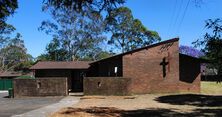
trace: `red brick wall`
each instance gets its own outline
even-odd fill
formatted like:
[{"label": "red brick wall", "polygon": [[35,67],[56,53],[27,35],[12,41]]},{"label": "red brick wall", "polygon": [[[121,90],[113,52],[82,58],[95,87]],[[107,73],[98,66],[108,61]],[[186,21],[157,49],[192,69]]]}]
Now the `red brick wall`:
[{"label": "red brick wall", "polygon": [[[171,92],[178,92],[179,74],[179,45],[178,41],[174,41],[176,42],[172,42],[166,43],[161,45],[146,49],[134,52],[132,54],[128,54],[123,56],[123,77],[126,77],[131,78],[131,83],[129,87],[129,90],[134,94],[150,93]],[[162,65],[160,65],[163,60],[164,57],[166,57],[166,62],[170,61],[169,62],[169,63],[166,67],[166,75],[167,76],[163,77],[163,69]],[[168,61],[168,54],[170,59]]]},{"label": "red brick wall", "polygon": [[128,85],[130,82],[130,78],[116,77],[85,77],[84,80],[84,95],[129,95],[128,90]]},{"label": "red brick wall", "polygon": [[68,89],[67,78],[63,77],[59,78],[53,77],[55,78],[49,77],[51,78],[45,78],[27,79],[14,79],[13,82],[14,95],[15,97],[38,96],[64,96],[68,95]]}]

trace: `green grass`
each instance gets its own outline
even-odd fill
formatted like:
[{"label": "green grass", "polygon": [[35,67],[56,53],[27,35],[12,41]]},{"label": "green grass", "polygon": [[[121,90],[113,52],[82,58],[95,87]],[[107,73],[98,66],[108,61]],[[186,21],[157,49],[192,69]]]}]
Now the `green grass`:
[{"label": "green grass", "polygon": [[222,95],[222,82],[217,84],[216,82],[211,82],[201,81],[201,93],[204,94],[209,94]]},{"label": "green grass", "polygon": [[34,77],[30,76],[21,76],[17,77],[17,79],[34,79]]}]

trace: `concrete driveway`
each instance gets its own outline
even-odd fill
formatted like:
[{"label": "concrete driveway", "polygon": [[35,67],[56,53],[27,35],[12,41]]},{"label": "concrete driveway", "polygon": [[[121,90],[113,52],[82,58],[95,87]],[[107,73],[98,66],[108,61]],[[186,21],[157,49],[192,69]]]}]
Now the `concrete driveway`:
[{"label": "concrete driveway", "polygon": [[[6,91],[0,91],[0,117],[9,117],[13,115],[17,115],[29,112],[30,111],[37,109],[53,104],[57,103],[62,99],[65,97],[41,97],[23,98],[5,98],[8,94],[8,92]],[[35,117],[35,115],[31,115],[34,117]]]}]

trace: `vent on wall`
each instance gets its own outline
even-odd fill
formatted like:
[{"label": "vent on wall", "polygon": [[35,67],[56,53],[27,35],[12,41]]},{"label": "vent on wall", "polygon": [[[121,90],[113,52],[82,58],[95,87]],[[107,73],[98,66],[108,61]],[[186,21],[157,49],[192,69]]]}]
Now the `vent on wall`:
[{"label": "vent on wall", "polygon": [[39,81],[37,81],[37,88],[40,88],[41,86],[41,82]]},{"label": "vent on wall", "polygon": [[101,82],[98,82],[97,84],[97,88],[101,87]]}]

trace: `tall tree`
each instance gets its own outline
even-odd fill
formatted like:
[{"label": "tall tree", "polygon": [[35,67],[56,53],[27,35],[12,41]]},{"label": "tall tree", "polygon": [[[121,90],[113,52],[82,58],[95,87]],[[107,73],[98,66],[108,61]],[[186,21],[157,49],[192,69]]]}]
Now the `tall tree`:
[{"label": "tall tree", "polygon": [[105,38],[104,34],[103,36],[104,25],[102,16],[97,12],[92,12],[92,11],[88,9],[87,11],[85,8],[85,13],[81,14],[72,9],[64,8],[57,8],[53,6],[44,7],[46,8],[45,11],[50,13],[54,21],[43,21],[41,27],[39,28],[41,31],[45,31],[48,34],[52,35],[53,38],[57,39],[61,43],[61,47],[65,49],[68,52],[65,57],[69,60],[76,59],[76,60],[80,59],[85,56],[85,53],[89,52],[99,46],[100,42],[102,42]]},{"label": "tall tree", "polygon": [[222,20],[220,19],[210,19],[206,21],[206,25],[205,26],[208,30],[204,36],[202,37],[204,38],[199,39],[192,44],[195,44],[197,46],[201,46],[204,48],[202,49],[206,55],[207,58],[211,61],[213,65],[218,71],[218,75],[222,75],[222,42],[222,37],[221,39],[222,33]]},{"label": "tall tree", "polygon": [[[61,42],[57,39],[54,38],[46,47],[46,53],[42,54],[36,58],[38,59],[36,60],[47,61],[65,61],[69,60],[68,56],[69,52],[61,46]],[[80,60],[97,60],[109,57],[113,55],[114,55],[114,53],[102,50],[100,47],[94,47],[90,49],[83,52],[81,52],[85,54],[81,55],[79,56],[81,56]]]},{"label": "tall tree", "polygon": [[11,38],[10,35],[13,34],[11,33],[15,31],[15,28],[11,25],[4,22],[1,22],[0,20],[0,49],[4,47],[5,45],[6,43],[7,45],[7,41]]},{"label": "tall tree", "polygon": [[0,0],[0,10],[1,8],[0,13],[0,47],[2,47],[6,42],[9,38],[9,36],[8,35],[12,33],[10,32],[12,32],[16,29],[11,25],[6,23],[7,17],[13,14],[14,14],[15,10],[18,8],[18,4],[17,0]]},{"label": "tall tree", "polygon": [[111,39],[110,41],[109,39],[109,44],[113,44],[124,52],[138,48],[148,45],[152,43],[160,40],[160,38],[157,32],[149,30],[145,27],[139,19],[134,19],[134,18],[130,9],[126,7],[121,7],[119,8],[114,10],[110,12],[110,14],[106,19],[107,23],[107,27],[106,30],[112,34]]},{"label": "tall tree", "polygon": [[27,53],[27,49],[25,48],[24,41],[21,39],[22,37],[18,32],[14,39],[13,38],[8,41],[7,45],[0,50],[1,64],[1,69],[5,70],[9,69],[13,69],[16,65],[22,62],[31,61],[32,59],[32,57],[28,54]]},{"label": "tall tree", "polygon": [[58,39],[54,38],[53,39],[46,47],[46,52],[45,54],[41,54],[37,59],[39,60],[46,61],[63,61],[67,60],[67,56],[68,52],[66,49],[62,48],[61,43]]}]

